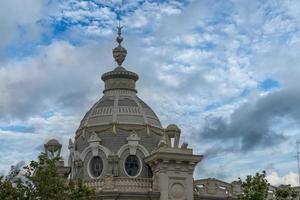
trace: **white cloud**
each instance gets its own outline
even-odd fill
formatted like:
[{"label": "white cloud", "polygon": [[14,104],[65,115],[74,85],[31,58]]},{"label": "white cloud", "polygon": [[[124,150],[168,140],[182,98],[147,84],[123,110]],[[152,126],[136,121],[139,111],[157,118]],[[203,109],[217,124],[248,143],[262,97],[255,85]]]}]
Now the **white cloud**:
[{"label": "white cloud", "polygon": [[99,55],[98,52],[108,48],[103,43],[102,46],[94,45],[89,45],[77,47],[65,42],[55,42],[46,47],[44,46],[39,47],[39,54],[32,57],[25,58],[20,60],[13,60],[1,66],[0,71],[0,91],[2,95],[0,100],[1,114],[1,118],[14,117],[20,118],[32,115],[40,115],[50,110],[66,112],[65,109],[70,108],[69,112],[75,107],[77,107],[77,112],[88,105],[89,99],[101,95],[95,91],[101,86],[96,72],[102,71],[98,63],[102,62],[104,68],[112,63],[110,52],[106,51]]},{"label": "white cloud", "polygon": [[150,25],[155,26],[163,16],[171,16],[180,14],[182,5],[179,1],[163,2],[154,2],[146,0],[144,1],[133,1],[127,2],[110,0],[110,1],[97,2],[87,1],[78,1],[71,0],[67,1],[63,1],[57,4],[59,12],[51,16],[55,18],[55,23],[66,23],[73,29],[80,29],[81,32],[89,35],[104,36],[112,33],[111,31],[117,24],[117,16],[118,14],[122,15],[122,24],[129,28],[136,29],[144,28]]},{"label": "white cloud", "polygon": [[277,172],[274,171],[268,174],[267,175],[267,179],[271,184],[272,185],[278,186],[280,185],[284,185],[299,186],[299,181],[298,174],[293,172],[289,172],[288,174],[280,176]]},{"label": "white cloud", "polygon": [[[0,128],[0,141],[1,145],[0,150],[0,158],[1,156],[0,168],[3,174],[7,173],[11,165],[13,165],[22,160],[25,160],[27,163],[31,160],[35,160],[40,152],[44,151],[43,146],[48,140],[54,138],[59,140],[59,142],[63,144],[62,156],[66,159],[68,155],[67,145],[69,138],[73,137],[75,133],[75,129],[79,120],[78,116],[65,116],[59,113],[54,113],[52,117],[47,118],[39,117],[32,117],[25,121],[21,122],[26,125],[34,128],[34,132],[29,132],[25,133],[21,132],[3,131],[2,132]],[[16,121],[11,123],[11,125],[15,125],[19,123]]]},{"label": "white cloud", "polygon": [[200,62],[203,60],[208,59],[212,57],[212,54],[213,53],[200,50],[188,49],[183,49],[182,51],[178,51],[176,56],[175,54],[175,56],[174,60],[178,62],[187,62],[193,64]]}]

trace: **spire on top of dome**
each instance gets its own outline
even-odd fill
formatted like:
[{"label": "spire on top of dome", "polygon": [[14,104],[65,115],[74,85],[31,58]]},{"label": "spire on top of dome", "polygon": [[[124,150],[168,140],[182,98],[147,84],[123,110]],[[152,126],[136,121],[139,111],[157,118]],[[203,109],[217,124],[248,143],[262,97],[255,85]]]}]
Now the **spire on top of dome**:
[{"label": "spire on top of dome", "polygon": [[127,53],[127,52],[126,48],[122,47],[121,42],[122,44],[123,39],[122,35],[120,34],[122,34],[122,30],[123,26],[120,26],[120,21],[119,24],[117,28],[118,30],[118,35],[116,39],[116,40],[118,44],[118,46],[117,47],[113,49],[113,56],[115,60],[118,64],[118,67],[122,67],[122,63],[123,63],[126,57]]},{"label": "spire on top of dome", "polygon": [[101,78],[105,83],[105,88],[103,92],[106,93],[107,91],[114,90],[130,90],[135,92],[136,94],[137,90],[135,88],[135,83],[138,79],[139,78],[137,74],[133,72],[126,70],[122,65],[126,57],[127,53],[127,51],[121,44],[123,40],[122,33],[122,27],[119,22],[118,28],[117,26],[118,34],[116,40],[118,44],[118,46],[112,50],[114,59],[118,64],[118,65],[114,70],[104,73]]}]

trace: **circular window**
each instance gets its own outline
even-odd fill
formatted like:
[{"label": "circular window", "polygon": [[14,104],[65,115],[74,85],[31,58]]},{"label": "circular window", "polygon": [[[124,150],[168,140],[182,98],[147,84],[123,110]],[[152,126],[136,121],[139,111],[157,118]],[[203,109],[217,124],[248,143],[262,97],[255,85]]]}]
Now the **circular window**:
[{"label": "circular window", "polygon": [[137,176],[139,172],[140,166],[139,158],[137,156],[133,155],[130,155],[126,158],[125,163],[125,167],[126,173],[130,176]]},{"label": "circular window", "polygon": [[90,172],[93,177],[99,177],[101,175],[103,168],[103,163],[102,159],[98,156],[94,157],[93,157],[90,162],[89,166]]}]

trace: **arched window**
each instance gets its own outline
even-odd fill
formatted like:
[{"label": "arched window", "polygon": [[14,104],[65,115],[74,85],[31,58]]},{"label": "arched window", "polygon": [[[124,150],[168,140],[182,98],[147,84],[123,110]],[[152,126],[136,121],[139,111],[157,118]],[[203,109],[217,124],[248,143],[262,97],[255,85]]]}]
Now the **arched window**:
[{"label": "arched window", "polygon": [[89,167],[91,175],[94,177],[99,177],[101,175],[103,168],[103,163],[102,159],[98,156],[96,156],[91,159]]},{"label": "arched window", "polygon": [[125,167],[126,173],[130,176],[135,176],[139,173],[140,165],[139,158],[135,155],[130,155],[126,158],[125,163]]}]

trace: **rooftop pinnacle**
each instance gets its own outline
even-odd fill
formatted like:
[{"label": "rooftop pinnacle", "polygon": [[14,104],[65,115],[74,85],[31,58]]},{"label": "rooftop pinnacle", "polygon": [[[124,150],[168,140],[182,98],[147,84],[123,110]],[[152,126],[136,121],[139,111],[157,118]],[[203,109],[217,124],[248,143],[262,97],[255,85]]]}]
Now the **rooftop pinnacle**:
[{"label": "rooftop pinnacle", "polygon": [[122,65],[126,57],[127,53],[127,51],[121,44],[123,40],[122,33],[122,27],[119,25],[117,28],[118,34],[116,38],[118,45],[117,47],[113,49],[113,56],[118,65],[116,68],[111,71],[104,73],[101,77],[101,78],[105,83],[105,88],[103,92],[105,95],[108,91],[115,90],[123,90],[132,91],[137,94],[137,90],[135,88],[135,83],[138,79],[139,78],[137,74],[133,72],[126,70]]},{"label": "rooftop pinnacle", "polygon": [[113,56],[115,60],[118,64],[118,67],[121,67],[123,62],[124,62],[125,59],[127,54],[127,50],[123,47],[122,46],[121,44],[123,40],[123,37],[121,36],[122,32],[122,29],[123,27],[119,25],[117,28],[118,30],[118,35],[116,39],[117,43],[118,41],[118,45],[117,47],[113,49]]}]

